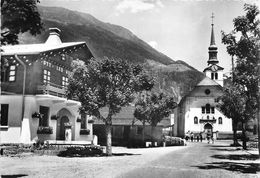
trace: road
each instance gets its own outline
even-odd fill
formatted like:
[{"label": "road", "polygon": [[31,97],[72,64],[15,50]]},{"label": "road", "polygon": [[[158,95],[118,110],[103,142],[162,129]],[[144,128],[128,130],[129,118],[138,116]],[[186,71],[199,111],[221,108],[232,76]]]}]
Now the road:
[{"label": "road", "polygon": [[227,178],[228,177],[260,177],[260,160],[257,160],[257,155],[251,155],[246,152],[228,146],[229,143],[221,141],[214,144],[200,143],[195,142],[189,143],[186,149],[178,150],[167,154],[163,156],[158,159],[146,164],[141,167],[137,169],[132,170],[118,177],[131,178],[145,177],[148,178],[171,178],[169,177],[183,178],[192,177],[190,178],[212,177],[216,178],[219,177]]},{"label": "road", "polygon": [[42,156],[28,155],[16,157],[0,157],[0,173],[1,177],[46,177],[50,178],[55,177],[70,178],[74,177],[105,178],[143,178],[181,178],[212,177],[216,178],[221,177],[225,178],[234,177],[260,177],[260,160],[258,160],[256,156],[235,148],[229,147],[230,142],[221,141],[214,144],[200,143],[190,143],[186,146],[165,147],[137,149],[129,149],[121,147],[114,147],[112,152],[116,153],[115,156],[109,157],[68,158],[53,156]]}]

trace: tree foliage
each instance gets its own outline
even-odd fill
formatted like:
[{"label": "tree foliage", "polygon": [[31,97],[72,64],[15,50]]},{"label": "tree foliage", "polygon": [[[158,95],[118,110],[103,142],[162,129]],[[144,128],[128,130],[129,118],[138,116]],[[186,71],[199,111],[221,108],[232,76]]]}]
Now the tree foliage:
[{"label": "tree foliage", "polygon": [[[245,4],[244,8],[246,15],[237,17],[233,20],[234,26],[234,30],[227,34],[222,31],[222,41],[227,47],[227,52],[232,56],[236,57],[236,65],[233,72],[233,83],[226,89],[222,98],[221,97],[222,103],[219,108],[228,116],[232,118],[234,122],[241,121],[243,125],[250,119],[254,119],[256,115],[257,109],[259,102],[259,98],[258,83],[259,77],[257,69],[258,60],[258,51],[260,48],[260,22],[258,18],[259,10],[256,5]],[[244,137],[243,145],[244,149],[246,146]],[[245,135],[245,127],[242,126],[243,132]]]},{"label": "tree foliage", "polygon": [[[173,111],[173,109],[177,107],[177,103],[175,102],[173,97],[171,97],[167,96],[162,93],[156,94],[158,93],[146,94],[148,93],[145,94],[140,96],[137,101],[135,105],[134,117],[143,123],[143,128],[145,125],[145,123],[149,123],[152,127],[152,128],[156,127],[158,123],[162,121],[164,118],[169,116]],[[144,134],[144,127],[143,129],[143,136]]]},{"label": "tree foliage", "polygon": [[38,12],[36,3],[39,3],[39,0],[1,0],[1,43],[2,45],[11,44],[18,44],[18,35],[19,33],[23,33],[28,31],[33,35],[39,34],[41,32],[42,26],[40,15]]},{"label": "tree foliage", "polygon": [[[112,116],[113,116],[120,112],[122,107],[129,105],[134,99],[135,94],[143,90],[151,90],[154,84],[153,79],[148,76],[142,67],[143,66],[130,64],[125,60],[118,60],[106,58],[98,59],[93,58],[86,64],[79,62],[74,64],[74,69],[72,77],[69,80],[67,95],[70,98],[74,98],[81,102],[80,112],[83,114],[87,114],[92,115],[102,120],[105,124],[108,130],[107,134],[107,153],[112,155],[111,146],[111,137],[110,139],[111,134]],[[104,115],[100,112],[102,108],[106,108],[104,107],[108,108],[108,114]]]}]

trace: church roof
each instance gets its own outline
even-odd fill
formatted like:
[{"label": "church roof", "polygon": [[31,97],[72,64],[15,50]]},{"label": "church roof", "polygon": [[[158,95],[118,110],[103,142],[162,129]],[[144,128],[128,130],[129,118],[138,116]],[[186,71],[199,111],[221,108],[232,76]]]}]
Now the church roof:
[{"label": "church roof", "polygon": [[[208,70],[212,71],[217,70],[223,70],[224,68],[217,65],[211,65],[209,66],[202,71],[204,72]],[[213,69],[213,66],[215,66],[217,67]]]},{"label": "church roof", "polygon": [[218,86],[219,84],[213,80],[209,79],[211,78],[206,77],[200,81],[197,85],[198,86]]}]

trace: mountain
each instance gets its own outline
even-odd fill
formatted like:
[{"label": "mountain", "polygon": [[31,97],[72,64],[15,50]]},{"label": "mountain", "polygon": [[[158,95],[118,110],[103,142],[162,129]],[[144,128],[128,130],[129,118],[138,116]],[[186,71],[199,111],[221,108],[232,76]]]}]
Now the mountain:
[{"label": "mountain", "polygon": [[73,11],[59,7],[46,7],[40,6],[38,9],[40,13],[45,29],[41,34],[35,37],[31,36],[27,33],[20,35],[20,43],[44,43],[48,36],[48,28],[53,27],[58,27],[62,31],[61,36],[62,42],[81,41],[85,41],[95,57],[101,57],[105,56],[113,58],[119,58],[127,60],[134,63],[143,63],[151,70],[153,74],[157,74],[158,82],[156,86],[158,90],[159,88],[170,94],[176,95],[177,99],[184,95],[197,83],[202,79],[203,74],[198,71],[184,62],[182,61],[175,61],[162,53],[159,52],[139,38],[126,28],[120,26],[102,22],[91,15],[90,14]]}]

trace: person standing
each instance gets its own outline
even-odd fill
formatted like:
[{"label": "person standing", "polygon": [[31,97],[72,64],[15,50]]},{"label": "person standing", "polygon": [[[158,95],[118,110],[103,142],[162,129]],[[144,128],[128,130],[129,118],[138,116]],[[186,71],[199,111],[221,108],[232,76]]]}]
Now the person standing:
[{"label": "person standing", "polygon": [[192,131],[191,134],[191,142],[193,142],[194,136]]}]

